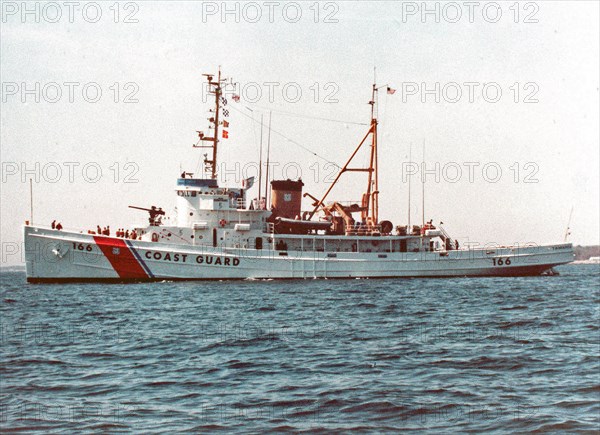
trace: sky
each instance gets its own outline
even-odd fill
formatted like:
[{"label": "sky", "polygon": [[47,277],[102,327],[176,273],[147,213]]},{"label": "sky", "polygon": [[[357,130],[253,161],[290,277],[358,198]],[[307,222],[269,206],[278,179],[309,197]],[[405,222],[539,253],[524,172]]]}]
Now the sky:
[{"label": "sky", "polygon": [[[320,197],[368,130],[372,81],[383,87],[378,91],[380,218],[406,225],[409,214],[414,225],[422,222],[422,160],[425,164],[425,218],[440,222],[453,237],[472,243],[562,243],[572,210],[569,241],[586,245],[599,243],[599,17],[599,2],[477,2],[476,7],[467,2],[165,2],[18,2],[2,1],[0,28],[1,133],[1,265],[21,264],[22,224],[30,218],[29,178],[33,180],[33,222],[45,225],[58,218],[66,228],[85,230],[109,224],[113,229],[143,222],[146,217],[128,205],[174,207],[176,179],[183,169],[197,174],[203,151],[193,148],[199,131],[206,131],[211,102],[207,99],[203,73],[216,73],[218,67],[235,85],[241,101],[228,100],[229,138],[220,140],[220,183],[237,186],[245,176],[255,175],[259,155],[261,115],[266,125],[271,116],[271,175],[276,178],[303,178],[305,191]],[[357,201],[367,185],[364,175],[343,174],[330,199]],[[368,148],[357,154],[354,167],[366,164]]]}]

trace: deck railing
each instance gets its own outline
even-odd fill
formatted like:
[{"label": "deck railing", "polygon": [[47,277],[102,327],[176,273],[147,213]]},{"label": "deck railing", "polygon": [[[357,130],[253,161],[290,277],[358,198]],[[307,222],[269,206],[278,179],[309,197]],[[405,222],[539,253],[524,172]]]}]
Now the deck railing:
[{"label": "deck railing", "polygon": [[346,235],[365,235],[381,234],[382,230],[381,225],[359,225],[353,224],[355,225],[346,225]]}]

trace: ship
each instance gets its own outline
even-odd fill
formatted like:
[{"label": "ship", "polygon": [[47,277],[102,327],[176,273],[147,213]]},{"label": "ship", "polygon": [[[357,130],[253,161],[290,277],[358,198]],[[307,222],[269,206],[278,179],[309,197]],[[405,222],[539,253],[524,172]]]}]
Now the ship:
[{"label": "ship", "polygon": [[[371,116],[366,133],[330,186],[320,197],[303,192],[304,184],[301,179],[265,180],[265,195],[260,194],[262,179],[258,182],[259,192],[257,197],[250,196],[251,180],[238,187],[226,187],[219,184],[217,169],[218,146],[224,134],[224,89],[226,82],[219,67],[218,74],[205,74],[209,93],[215,104],[210,111],[208,135],[199,131],[196,147],[206,149],[201,177],[194,177],[194,173],[182,172],[176,179],[174,190],[176,206],[168,213],[158,206],[144,207],[130,206],[148,213],[147,221],[114,234],[103,230],[74,230],[52,226],[35,225],[27,220],[24,226],[24,243],[27,281],[32,283],[83,281],[120,282],[189,280],[337,279],[513,276],[531,276],[552,273],[555,266],[572,262],[574,257],[572,244],[495,246],[491,247],[461,247],[441,225],[423,221],[418,225],[395,225],[379,216],[378,139],[377,100],[381,87],[373,84],[369,103]],[[366,174],[367,182],[359,201],[332,201],[329,196],[343,175],[354,172]],[[368,165],[358,166],[354,159],[361,148],[368,156]],[[303,210],[303,202],[311,205]]]}]

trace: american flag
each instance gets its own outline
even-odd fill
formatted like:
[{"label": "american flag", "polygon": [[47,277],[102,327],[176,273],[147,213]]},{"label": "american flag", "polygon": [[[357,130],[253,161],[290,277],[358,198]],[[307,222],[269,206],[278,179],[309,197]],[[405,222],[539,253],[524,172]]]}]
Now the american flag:
[{"label": "american flag", "polygon": [[255,179],[255,177],[253,176],[246,179],[242,180],[242,187],[245,189],[249,189],[253,186]]},{"label": "american flag", "polygon": [[233,95],[232,98],[236,103],[239,102],[240,98],[239,95]]}]

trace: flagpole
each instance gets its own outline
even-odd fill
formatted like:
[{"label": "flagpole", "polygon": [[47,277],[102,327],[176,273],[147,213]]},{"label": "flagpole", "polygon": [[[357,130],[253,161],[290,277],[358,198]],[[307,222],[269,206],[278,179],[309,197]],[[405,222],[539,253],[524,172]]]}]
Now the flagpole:
[{"label": "flagpole", "polygon": [[423,147],[422,152],[423,158],[421,171],[422,185],[422,225],[424,228],[425,224],[425,138],[423,141]]},{"label": "flagpole", "polygon": [[[407,228],[408,226],[408,230],[410,233],[411,221],[411,184],[412,174],[410,174],[408,180],[408,223]],[[412,143],[410,143],[409,148],[409,162],[412,166]]]},{"label": "flagpole", "polygon": [[271,131],[271,123],[272,113],[270,110],[269,117],[268,135],[267,144],[267,153],[266,168],[265,191],[265,206],[269,208],[268,206],[269,202],[269,191],[268,187],[269,183],[269,175],[270,153]]},{"label": "flagpole", "polygon": [[31,225],[33,225],[34,224],[33,219],[33,193],[32,182],[32,178],[29,179],[30,189],[30,215]]},{"label": "flagpole", "polygon": [[258,186],[258,208],[261,209],[261,203],[262,175],[262,156],[263,134],[263,122],[264,114],[261,114],[261,129],[260,134],[259,157],[259,172],[258,177],[259,175]]}]

